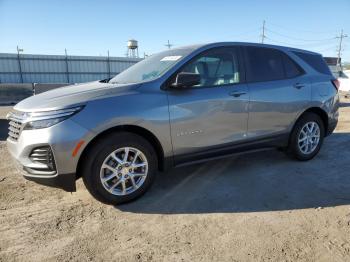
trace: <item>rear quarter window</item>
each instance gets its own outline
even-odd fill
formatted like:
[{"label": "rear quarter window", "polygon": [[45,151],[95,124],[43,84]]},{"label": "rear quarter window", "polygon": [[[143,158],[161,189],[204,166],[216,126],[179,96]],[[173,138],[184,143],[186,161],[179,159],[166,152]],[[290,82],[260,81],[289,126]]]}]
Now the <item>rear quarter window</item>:
[{"label": "rear quarter window", "polygon": [[257,82],[268,81],[279,80],[284,78],[284,68],[281,55],[279,51],[274,49],[269,48],[255,47],[246,47],[246,54],[247,82]]},{"label": "rear quarter window", "polygon": [[292,60],[289,56],[285,54],[280,54],[282,55],[282,59],[284,66],[286,78],[293,78],[301,75],[304,74],[304,70]]},{"label": "rear quarter window", "polygon": [[306,53],[302,52],[292,52],[296,55],[315,70],[320,73],[325,74],[332,76],[332,74],[324,59],[321,55],[315,54]]}]

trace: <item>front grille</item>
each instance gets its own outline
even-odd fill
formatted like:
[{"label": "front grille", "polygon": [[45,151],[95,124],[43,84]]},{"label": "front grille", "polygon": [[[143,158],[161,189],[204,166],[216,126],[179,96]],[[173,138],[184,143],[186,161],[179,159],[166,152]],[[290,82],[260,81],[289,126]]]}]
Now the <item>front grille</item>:
[{"label": "front grille", "polygon": [[56,171],[56,169],[54,157],[51,149],[50,146],[41,146],[43,147],[38,147],[33,149],[30,154],[29,157],[33,163],[40,163],[45,165],[46,167],[47,168],[42,168],[42,171]]},{"label": "front grille", "polygon": [[26,113],[15,110],[14,110],[7,115],[7,119],[9,120],[9,132],[8,134],[10,139],[14,141],[16,141],[18,140],[20,135],[23,128],[23,124],[26,117]]},{"label": "front grille", "polygon": [[10,139],[17,141],[21,133],[22,127],[22,123],[18,120],[11,120],[10,118],[9,127],[9,132],[8,134]]}]

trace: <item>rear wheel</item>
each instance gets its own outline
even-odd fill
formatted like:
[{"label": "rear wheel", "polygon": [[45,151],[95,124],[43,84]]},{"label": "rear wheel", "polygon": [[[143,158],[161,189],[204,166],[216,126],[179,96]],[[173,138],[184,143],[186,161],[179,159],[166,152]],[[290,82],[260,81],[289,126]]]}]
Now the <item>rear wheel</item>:
[{"label": "rear wheel", "polygon": [[324,125],[322,119],[316,114],[309,112],[301,116],[301,117],[297,122],[293,130],[288,148],[288,151],[290,155],[299,160],[304,161],[312,159],[319,151],[322,145],[324,136]]},{"label": "rear wheel", "polygon": [[123,132],[109,135],[100,140],[88,151],[88,155],[84,162],[83,175],[83,181],[89,192],[98,200],[102,202],[115,205],[131,201],[144,194],[153,181],[157,170],[157,160],[155,151],[148,141],[141,137],[135,134]]}]

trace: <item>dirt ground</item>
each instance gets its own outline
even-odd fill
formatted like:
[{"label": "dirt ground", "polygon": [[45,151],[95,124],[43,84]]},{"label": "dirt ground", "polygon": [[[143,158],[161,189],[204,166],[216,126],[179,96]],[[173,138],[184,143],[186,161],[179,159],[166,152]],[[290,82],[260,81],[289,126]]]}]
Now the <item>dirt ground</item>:
[{"label": "dirt ground", "polygon": [[[15,169],[6,150],[5,142],[7,123],[0,119],[0,206],[0,261],[101,261],[105,260],[122,261],[350,261],[350,100],[344,100],[340,112],[340,121],[335,133],[326,139],[320,154],[314,160],[307,162],[293,161],[277,150],[248,154],[178,169],[160,175],[150,191],[136,202],[116,207],[104,205],[94,200],[79,180],[77,193],[67,193],[57,189],[41,186],[23,179]],[[2,118],[11,107],[2,107],[0,113]]]}]

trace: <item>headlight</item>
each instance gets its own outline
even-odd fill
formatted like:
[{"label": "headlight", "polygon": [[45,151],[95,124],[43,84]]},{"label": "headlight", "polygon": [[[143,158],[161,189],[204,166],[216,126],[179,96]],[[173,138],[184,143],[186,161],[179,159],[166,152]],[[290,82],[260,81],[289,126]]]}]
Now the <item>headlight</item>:
[{"label": "headlight", "polygon": [[83,109],[83,106],[78,106],[80,107],[76,107],[67,109],[49,111],[26,113],[24,121],[23,120],[24,126],[24,130],[38,129],[42,128],[46,128],[54,125],[72,116],[77,113]]}]

